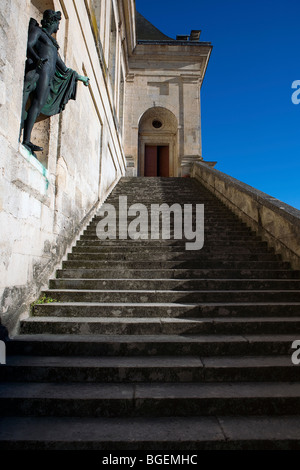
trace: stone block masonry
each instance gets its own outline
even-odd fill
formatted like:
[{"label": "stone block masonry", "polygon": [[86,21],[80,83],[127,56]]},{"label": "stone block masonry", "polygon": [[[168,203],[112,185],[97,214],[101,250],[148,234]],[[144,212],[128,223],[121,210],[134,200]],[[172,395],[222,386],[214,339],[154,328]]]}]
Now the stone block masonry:
[{"label": "stone block masonry", "polygon": [[[0,194],[1,254],[0,277],[0,317],[12,334],[17,331],[20,319],[28,315],[30,303],[38,297],[40,291],[62,259],[93,213],[125,172],[125,160],[120,132],[117,124],[116,97],[104,72],[91,21],[91,5],[83,0],[74,2],[39,0],[0,1],[0,171],[1,179]],[[61,115],[48,118],[35,125],[33,140],[46,149],[36,159],[19,143],[24,73],[28,27],[30,16],[40,22],[44,10],[49,8],[63,12],[60,28],[56,36],[61,56],[67,65],[90,78],[90,87],[86,90],[79,82],[76,101],[71,101]],[[116,61],[117,72],[124,61],[124,51],[118,48],[125,33],[124,27],[117,31],[116,45],[119,51]],[[116,16],[121,14],[116,1],[111,4],[106,14],[107,17],[113,8]]]}]

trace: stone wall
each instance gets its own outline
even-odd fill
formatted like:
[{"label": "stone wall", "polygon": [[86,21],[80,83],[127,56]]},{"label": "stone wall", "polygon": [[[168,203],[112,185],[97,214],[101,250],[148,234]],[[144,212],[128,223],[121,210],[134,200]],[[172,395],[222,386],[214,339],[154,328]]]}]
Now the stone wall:
[{"label": "stone wall", "polygon": [[[29,305],[37,296],[80,233],[86,223],[125,171],[125,160],[122,144],[122,136],[118,123],[118,109],[120,68],[125,61],[121,44],[122,30],[117,31],[116,84],[113,91],[100,56],[99,47],[93,29],[90,1],[79,0],[2,0],[0,6],[0,163],[1,185],[0,189],[1,263],[0,281],[1,307],[0,315],[3,323],[13,332],[17,331],[18,320],[29,314]],[[86,87],[79,81],[76,101],[70,101],[62,114],[47,119],[35,127],[34,137],[37,145],[42,138],[46,151],[38,160],[29,154],[19,142],[22,96],[28,25],[31,15],[39,20],[45,8],[53,8],[62,12],[62,20],[56,38],[60,46],[60,53],[67,66],[90,78],[90,88]],[[118,2],[107,0],[105,4],[105,14],[108,19],[113,11],[120,23]],[[109,51],[107,40],[103,49]],[[102,10],[100,22],[105,22]]]},{"label": "stone wall", "polygon": [[223,202],[250,227],[281,255],[284,261],[288,261],[294,269],[300,269],[300,211],[260,191],[202,163],[196,163],[193,167],[191,176],[197,179]]}]

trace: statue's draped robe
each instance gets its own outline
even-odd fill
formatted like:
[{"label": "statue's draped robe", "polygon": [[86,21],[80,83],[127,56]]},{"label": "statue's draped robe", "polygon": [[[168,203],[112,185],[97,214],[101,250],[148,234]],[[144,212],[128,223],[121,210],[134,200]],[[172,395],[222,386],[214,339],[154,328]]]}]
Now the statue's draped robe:
[{"label": "statue's draped robe", "polygon": [[56,67],[56,71],[54,76],[50,85],[50,92],[47,101],[42,109],[41,113],[47,116],[52,116],[59,113],[64,110],[66,105],[70,99],[76,100],[77,84],[77,72],[71,69],[69,69],[65,72],[61,70],[57,65]]}]

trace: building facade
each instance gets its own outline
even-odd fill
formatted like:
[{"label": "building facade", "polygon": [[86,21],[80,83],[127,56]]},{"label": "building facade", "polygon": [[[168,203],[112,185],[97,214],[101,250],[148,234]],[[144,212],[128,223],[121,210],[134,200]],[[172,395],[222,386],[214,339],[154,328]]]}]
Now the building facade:
[{"label": "building facade", "polygon": [[[188,176],[193,161],[202,161],[201,134],[200,91],[211,52],[211,44],[200,42],[200,31],[193,31],[188,35],[172,39],[163,34],[137,12],[134,0],[3,0],[0,5],[0,165],[1,185],[0,189],[1,225],[1,320],[12,331],[16,331],[19,319],[28,315],[30,305],[65,256],[69,248],[80,234],[89,218],[93,215],[122,176]],[[44,148],[37,159],[22,146],[20,128],[24,76],[29,21],[31,16],[40,22],[45,9],[63,12],[57,37],[60,55],[67,66],[90,78],[90,85],[87,89],[79,82],[76,101],[70,101],[61,114],[48,118],[41,116],[33,131],[33,141]]]}]

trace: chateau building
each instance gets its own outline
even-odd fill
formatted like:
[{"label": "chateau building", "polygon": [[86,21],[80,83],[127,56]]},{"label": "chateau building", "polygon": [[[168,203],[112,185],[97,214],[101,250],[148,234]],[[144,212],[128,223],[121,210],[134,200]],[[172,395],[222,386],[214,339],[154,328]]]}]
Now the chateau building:
[{"label": "chateau building", "polygon": [[[0,51],[0,100],[1,216],[1,242],[2,258],[1,271],[2,321],[11,328],[15,327],[20,316],[28,311],[28,307],[66,252],[88,219],[122,176],[188,176],[193,162],[202,160],[201,139],[200,91],[212,49],[211,44],[200,42],[200,31],[193,31],[189,34],[172,39],[166,36],[137,12],[134,0],[13,0],[1,2],[0,9],[1,46]],[[33,130],[32,140],[44,149],[34,158],[20,143],[20,129],[23,87],[29,21],[31,17],[40,22],[45,9],[61,11],[62,17],[56,37],[60,55],[66,66],[91,79],[88,90],[79,82],[75,101],[70,101],[62,113],[51,117],[41,115]]]}]

